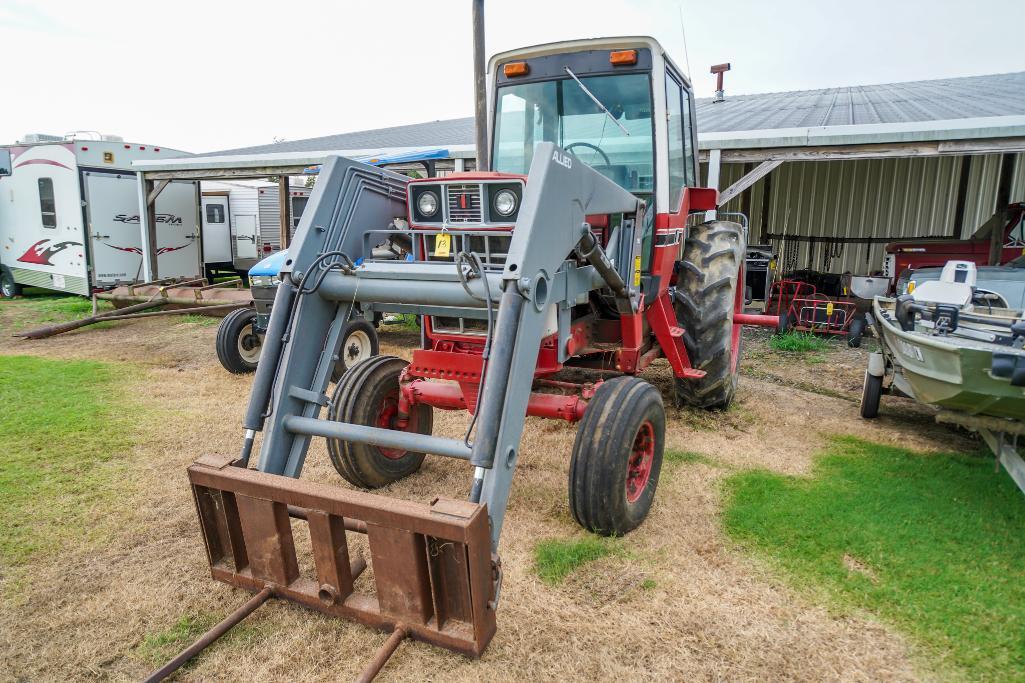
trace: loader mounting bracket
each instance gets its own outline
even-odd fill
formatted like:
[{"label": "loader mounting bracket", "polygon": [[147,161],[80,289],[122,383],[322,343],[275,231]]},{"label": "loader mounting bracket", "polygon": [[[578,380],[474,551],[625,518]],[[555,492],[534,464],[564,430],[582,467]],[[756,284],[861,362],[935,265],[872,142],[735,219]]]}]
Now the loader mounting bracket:
[{"label": "loader mounting bracket", "polygon": [[[245,469],[229,458],[206,456],[187,469],[214,579],[253,591],[270,588],[274,595],[334,616],[349,618],[380,630],[403,630],[408,636],[473,657],[480,656],[497,630],[494,605],[500,561],[492,554],[486,505],[438,497],[426,505]],[[303,531],[308,528],[314,568],[304,572],[296,552],[295,534]],[[352,550],[349,534],[367,534],[368,562]],[[368,564],[372,576],[370,581],[355,583]]]}]

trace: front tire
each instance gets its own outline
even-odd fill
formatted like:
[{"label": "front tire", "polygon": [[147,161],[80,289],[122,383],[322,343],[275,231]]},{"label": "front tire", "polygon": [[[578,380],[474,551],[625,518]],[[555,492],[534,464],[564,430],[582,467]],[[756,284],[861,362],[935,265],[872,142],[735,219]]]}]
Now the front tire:
[{"label": "front tire", "polygon": [[741,281],[746,242],[742,226],[731,222],[713,221],[692,227],[685,244],[682,260],[678,262],[680,272],[675,294],[675,308],[677,319],[684,331],[683,340],[693,368],[706,371],[704,378],[692,380],[679,378],[675,380],[677,400],[688,405],[710,409],[726,409],[732,402],[739,379],[740,341],[740,326],[732,324],[734,313],[742,304],[743,285]]},{"label": "front tire", "polygon": [[606,381],[598,388],[579,425],[573,449],[569,475],[569,504],[574,519],[585,529],[604,536],[623,535],[640,525],[646,518],[652,505],[661,467],[664,447],[665,413],[660,393],[650,384],[636,377],[623,376]]},{"label": "front tire", "polygon": [[258,364],[262,348],[262,339],[256,330],[257,313],[249,308],[242,308],[230,312],[221,322],[218,328],[216,342],[217,356],[223,368],[232,374],[246,374],[254,372]]},{"label": "front tire", "polygon": [[[400,388],[399,378],[409,362],[393,356],[374,356],[355,365],[341,378],[336,387],[327,419],[359,425],[395,429]],[[327,448],[333,466],[346,481],[358,487],[369,489],[382,487],[412,474],[420,468],[425,457],[424,453],[385,448],[369,444],[327,439]],[[433,411],[430,406],[418,404],[412,407],[408,425],[404,431],[428,435],[433,431]]]}]

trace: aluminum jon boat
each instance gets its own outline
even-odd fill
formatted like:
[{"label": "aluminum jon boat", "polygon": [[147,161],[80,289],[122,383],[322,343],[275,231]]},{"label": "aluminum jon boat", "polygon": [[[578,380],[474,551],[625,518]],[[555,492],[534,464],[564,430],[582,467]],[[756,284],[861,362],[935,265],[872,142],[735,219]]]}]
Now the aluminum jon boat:
[{"label": "aluminum jon boat", "polygon": [[975,287],[975,265],[969,262],[949,261],[939,281],[925,283],[911,294],[894,299],[875,297],[872,310],[872,323],[880,340],[881,351],[870,355],[861,406],[862,417],[871,418],[878,414],[880,395],[888,390],[943,409],[936,419],[978,431],[1023,491],[1025,487],[1025,463],[1018,453],[1018,441],[1025,433],[1025,315],[1022,311],[999,307],[999,297]]}]

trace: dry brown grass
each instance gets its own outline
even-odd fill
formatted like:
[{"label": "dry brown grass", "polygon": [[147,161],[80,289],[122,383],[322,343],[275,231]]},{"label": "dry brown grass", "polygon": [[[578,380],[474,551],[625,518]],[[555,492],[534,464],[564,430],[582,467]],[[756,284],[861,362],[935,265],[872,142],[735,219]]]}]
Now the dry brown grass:
[{"label": "dry brown grass", "polygon": [[[566,508],[566,468],[575,429],[571,425],[531,419],[503,533],[502,554],[506,570],[497,636],[479,663],[420,643],[404,643],[383,673],[382,680],[531,680],[914,679],[919,675],[909,646],[891,630],[866,617],[831,613],[798,595],[730,546],[719,526],[719,481],[732,468],[759,466],[785,472],[804,472],[828,433],[850,433],[924,449],[950,449],[953,432],[929,423],[925,414],[908,403],[883,407],[915,420],[914,425],[885,418],[867,427],[850,400],[788,389],[773,382],[744,377],[736,409],[711,415],[672,409],[668,447],[705,454],[713,461],[668,464],[652,515],[644,525],[622,541],[626,552],[581,567],[562,584],[547,587],[534,572],[532,554],[537,539],[580,535]],[[135,378],[131,400],[163,417],[140,425],[131,459],[138,493],[134,510],[106,545],[91,549],[68,547],[59,555],[37,559],[16,591],[5,570],[0,625],[0,680],[138,679],[154,665],[142,645],[146,636],[167,631],[184,617],[215,620],[243,602],[246,594],[210,579],[185,475],[185,466],[202,453],[235,453],[240,441],[240,421],[251,379],[223,373],[212,350],[215,328],[175,324],[159,318],[75,333],[35,343],[0,337],[0,352],[123,362]],[[179,678],[186,680],[345,680],[361,669],[386,635],[273,600],[245,622],[239,634],[212,647]],[[465,464],[435,457],[417,475],[389,487],[385,494],[420,500],[441,493],[456,497],[468,494],[470,476]],[[855,353],[844,350],[837,365],[816,366],[820,381],[849,394],[861,389]],[[303,478],[343,485],[319,443],[311,451]],[[765,354],[750,366],[785,377],[804,372],[799,362]],[[407,333],[385,333],[381,352],[406,356],[416,337]],[[436,432],[461,435],[466,417],[445,413],[436,417]],[[668,394],[668,369],[660,365],[647,373]],[[0,304],[0,331],[18,313]]]}]

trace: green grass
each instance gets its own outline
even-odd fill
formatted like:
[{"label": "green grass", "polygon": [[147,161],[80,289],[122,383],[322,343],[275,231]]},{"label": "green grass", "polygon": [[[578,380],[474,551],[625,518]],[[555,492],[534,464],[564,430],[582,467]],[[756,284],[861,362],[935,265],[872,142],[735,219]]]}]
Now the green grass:
[{"label": "green grass", "polygon": [[806,479],[750,470],[727,479],[724,526],[732,538],[778,565],[800,587],[811,587],[842,607],[865,609],[909,634],[941,668],[959,670],[958,677],[993,680],[1025,680],[1025,500],[1004,471],[995,472],[992,458],[957,454],[927,455],[846,438],[836,438],[830,448],[817,459],[813,478]]},{"label": "green grass", "polygon": [[[184,615],[176,623],[164,630],[145,635],[137,647],[136,653],[151,666],[163,665],[207,631],[224,617],[210,614],[195,616]],[[269,625],[253,621],[254,617],[249,617],[248,620],[234,627],[217,642],[223,645],[228,644],[239,646],[248,645],[265,636],[273,635],[274,628]],[[199,658],[195,658],[185,665],[186,669],[197,662]]]},{"label": "green grass", "polygon": [[191,314],[177,315],[178,322],[192,324],[203,327],[210,327],[219,325],[222,319],[218,317],[207,316]]},{"label": "green grass", "polygon": [[581,539],[547,539],[538,542],[535,547],[535,568],[540,578],[549,585],[557,585],[575,570],[585,564],[622,551],[615,539],[588,536]]},{"label": "green grass", "polygon": [[769,341],[770,347],[775,350],[790,353],[822,352],[830,349],[830,344],[824,339],[809,332],[795,331],[790,331],[783,334],[774,334]]},{"label": "green grass", "polygon": [[420,328],[416,315],[412,314],[399,314],[397,321],[387,323],[387,326],[391,328],[398,328],[411,331],[419,332]]},{"label": "green grass", "polygon": [[128,415],[114,399],[122,393],[116,367],[88,361],[58,361],[22,356],[0,356],[0,441],[4,445],[0,454],[0,562],[12,565],[21,564],[37,552],[56,549],[66,542],[77,544],[99,536],[107,525],[102,521],[110,503],[126,493],[116,480],[127,466],[123,459],[131,446]]}]

